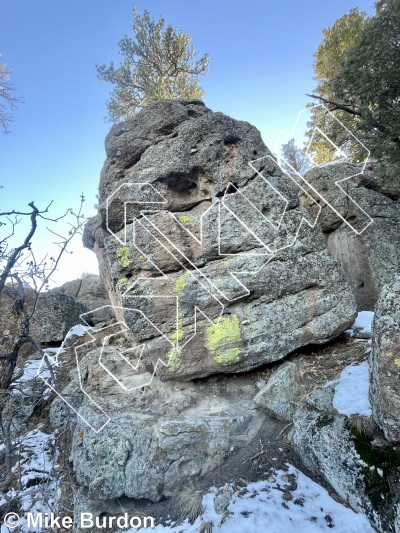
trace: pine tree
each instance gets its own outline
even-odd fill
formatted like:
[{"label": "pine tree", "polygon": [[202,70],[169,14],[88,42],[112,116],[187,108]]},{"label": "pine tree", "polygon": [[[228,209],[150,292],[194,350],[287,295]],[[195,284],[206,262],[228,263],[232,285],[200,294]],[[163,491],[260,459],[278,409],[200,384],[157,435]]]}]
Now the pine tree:
[{"label": "pine tree", "polygon": [[[354,10],[337,21],[325,36],[325,40],[317,50],[315,67],[319,84],[314,96],[318,100],[324,102],[357,138],[371,151],[371,157],[377,161],[377,169],[384,183],[389,184],[393,194],[400,195],[400,184],[398,178],[400,169],[400,0],[379,0],[375,5],[375,14],[367,19],[364,14]],[[356,143],[344,134],[324,124],[326,116],[319,110],[313,116],[309,127],[317,126],[340,147],[348,148],[355,162],[358,156]],[[350,33],[342,32],[342,38],[335,39],[340,43],[348,43],[344,54],[335,58],[338,48],[333,45],[336,41],[332,38],[344,24],[345,17],[353,22],[346,27],[356,28],[350,39]]]},{"label": "pine tree", "polygon": [[114,88],[110,98],[107,102],[108,119],[113,122],[123,120],[134,114],[139,109],[150,102],[159,99],[202,99],[205,94],[199,84],[199,75],[207,73],[208,67],[208,54],[196,60],[197,53],[191,43],[191,38],[188,34],[179,32],[171,26],[165,27],[165,20],[162,18],[157,21],[151,19],[148,11],[144,11],[143,16],[134,8],[133,13],[133,29],[134,39],[126,36],[119,43],[120,52],[124,57],[122,64],[116,69],[113,64],[96,66],[99,79],[113,84]]}]

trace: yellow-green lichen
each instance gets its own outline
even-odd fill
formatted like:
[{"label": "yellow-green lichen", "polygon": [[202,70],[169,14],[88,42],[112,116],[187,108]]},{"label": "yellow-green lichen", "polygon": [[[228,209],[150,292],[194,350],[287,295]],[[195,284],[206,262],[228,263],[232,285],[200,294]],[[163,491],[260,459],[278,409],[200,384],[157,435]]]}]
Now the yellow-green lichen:
[{"label": "yellow-green lichen", "polygon": [[179,347],[173,346],[169,351],[167,354],[168,362],[168,367],[169,371],[174,372],[178,371],[179,370],[180,364],[180,360],[181,348]]},{"label": "yellow-green lichen", "polygon": [[171,340],[174,342],[178,341],[183,339],[184,334],[183,329],[183,316],[180,312],[178,316],[177,325],[175,330],[171,335]]},{"label": "yellow-green lichen", "polygon": [[396,358],[398,359],[395,359],[394,363],[395,365],[400,367],[400,359]]},{"label": "yellow-green lichen", "polygon": [[131,287],[131,285],[128,279],[126,278],[121,278],[119,279],[118,279],[115,285],[115,289],[117,293],[121,294],[123,293]]},{"label": "yellow-green lichen", "polygon": [[172,334],[171,334],[170,338],[174,345],[167,353],[168,363],[168,368],[170,372],[174,372],[178,370],[180,366],[180,359],[181,349],[178,345],[179,341],[183,340],[184,335],[183,326],[183,315],[179,312],[176,328]]},{"label": "yellow-green lichen", "polygon": [[127,247],[122,247],[117,250],[117,261],[119,265],[123,268],[127,268],[133,261],[131,257],[129,255],[129,248]]},{"label": "yellow-green lichen", "polygon": [[207,345],[212,354],[215,361],[222,364],[237,363],[240,359],[240,351],[239,347],[234,345],[240,344],[241,339],[241,335],[238,316],[232,314],[232,317],[223,317],[215,319],[213,324],[207,327],[206,333]]},{"label": "yellow-green lichen", "polygon": [[393,354],[392,352],[388,352],[387,351],[386,356],[390,357],[394,355]]},{"label": "yellow-green lichen", "polygon": [[176,280],[175,287],[175,291],[178,295],[185,289],[186,285],[186,279],[190,274],[188,271],[186,272]]},{"label": "yellow-green lichen", "polygon": [[198,217],[193,215],[182,215],[178,217],[179,222],[185,226],[187,226],[192,227],[197,225],[198,223]]}]

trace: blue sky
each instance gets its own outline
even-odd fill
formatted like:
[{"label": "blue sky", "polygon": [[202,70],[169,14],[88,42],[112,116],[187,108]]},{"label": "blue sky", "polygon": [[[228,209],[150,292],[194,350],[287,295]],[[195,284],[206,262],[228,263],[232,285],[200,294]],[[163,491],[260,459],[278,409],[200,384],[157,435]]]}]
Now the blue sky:
[{"label": "blue sky", "polygon": [[[4,188],[0,190],[0,209],[20,209],[33,199],[38,206],[43,206],[53,199],[53,214],[79,204],[79,196],[82,191],[87,198],[85,215],[92,215],[101,167],[105,159],[104,139],[111,126],[103,120],[107,112],[104,105],[112,86],[97,79],[95,64],[119,62],[118,41],[126,34],[131,35],[132,8],[147,9],[155,19],[163,16],[169,24],[190,34],[199,53],[209,52],[210,58],[209,74],[202,78],[202,86],[206,91],[205,102],[208,107],[253,124],[260,130],[267,145],[273,150],[281,129],[290,131],[300,110],[304,109],[309,100],[305,95],[313,90],[313,55],[322,39],[322,28],[331,26],[337,18],[357,6],[372,15],[373,0],[339,0],[332,2],[317,0],[249,0],[245,2],[206,0],[200,3],[169,0],[136,1],[128,0],[69,0],[65,2],[50,0],[0,0],[2,24],[0,47],[2,58],[13,71],[12,79],[16,88],[16,94],[24,99],[15,115],[8,135],[0,134],[0,183]],[[82,250],[77,241],[74,256],[68,257],[56,281],[63,281],[95,268],[94,254]],[[43,251],[52,239],[40,233],[41,245]]]}]

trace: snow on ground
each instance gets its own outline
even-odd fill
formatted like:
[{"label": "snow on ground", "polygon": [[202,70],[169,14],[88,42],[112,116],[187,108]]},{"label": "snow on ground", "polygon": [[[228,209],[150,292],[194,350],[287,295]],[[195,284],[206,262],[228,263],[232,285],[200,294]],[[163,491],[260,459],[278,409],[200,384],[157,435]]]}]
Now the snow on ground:
[{"label": "snow on ground", "polygon": [[333,405],[339,413],[349,416],[353,414],[358,414],[367,417],[372,416],[372,411],[369,399],[369,370],[368,361],[360,363],[353,363],[345,368],[343,370],[336,386],[335,395],[333,401]]},{"label": "snow on ground", "polygon": [[[32,359],[25,362],[22,375],[12,385],[14,395],[22,394],[21,389],[21,385],[35,380],[40,376],[44,379],[50,379],[50,372],[46,364],[44,364],[42,359]],[[60,354],[66,351],[64,348],[51,348],[43,350],[48,356],[47,358],[51,366],[59,366],[59,360],[58,362],[49,354]],[[46,387],[43,392],[43,399],[46,400],[50,397],[52,391]]]},{"label": "snow on ground", "polygon": [[[213,530],[222,533],[252,533],[256,532],[281,533],[317,533],[325,532],[348,533],[374,533],[373,529],[364,515],[358,514],[332,499],[325,489],[313,481],[292,465],[288,465],[288,471],[279,470],[265,481],[250,483],[246,488],[233,495],[228,509],[229,515],[221,525],[222,515],[216,513],[214,509],[214,499],[218,489],[212,488],[203,498],[204,511],[192,525],[187,521],[180,525],[174,526],[165,526],[159,525],[154,528],[139,529],[143,532],[196,533],[201,525],[207,522],[212,522]],[[291,484],[288,477],[294,475],[297,487],[290,491]],[[131,528],[126,533],[135,533],[137,529]]]},{"label": "snow on ground", "polygon": [[[46,379],[50,377],[50,372],[47,366],[43,366],[42,359],[35,359],[26,361],[23,369],[24,373],[15,383],[19,384],[36,379],[39,375]],[[50,364],[54,365],[55,363],[52,357],[50,355],[48,358]],[[46,352],[53,353],[53,351],[58,349],[51,349],[52,351],[48,350],[44,350],[46,354]]]},{"label": "snow on ground", "polygon": [[[355,361],[343,369],[339,379],[325,384],[325,387],[335,384],[335,393],[333,401],[333,405],[339,413],[348,416],[355,414],[367,417],[372,416],[372,411],[369,399],[369,370],[368,361],[359,362]],[[372,329],[372,323],[374,315],[373,311],[362,311],[358,313],[356,320],[350,329],[345,332],[353,336],[355,332],[370,334]],[[371,351],[371,340],[362,338],[355,341],[365,343],[365,355]]]},{"label": "snow on ground", "polygon": [[354,323],[350,329],[346,330],[346,333],[353,335],[355,331],[359,331],[363,333],[371,333],[372,329],[372,323],[374,315],[374,312],[370,311],[360,311],[358,314]]},{"label": "snow on ground", "polygon": [[89,326],[86,326],[79,324],[70,329],[66,336],[66,338],[68,338],[74,335],[77,336],[81,336],[85,335],[88,330],[93,330],[93,328]]},{"label": "snow on ground", "polygon": [[[21,517],[19,532],[24,533],[37,532],[37,528],[29,528],[23,514],[29,512],[35,514],[39,512],[46,513],[55,512],[60,494],[58,484],[58,475],[56,471],[58,467],[54,453],[54,447],[55,437],[54,433],[46,434],[41,430],[42,424],[28,432],[13,443],[14,449],[19,459],[13,469],[14,473],[18,478],[21,488],[9,490],[6,494],[0,492],[0,509],[9,500],[14,498],[18,500],[23,511],[19,513]],[[4,525],[1,530],[8,533],[8,529]]]}]

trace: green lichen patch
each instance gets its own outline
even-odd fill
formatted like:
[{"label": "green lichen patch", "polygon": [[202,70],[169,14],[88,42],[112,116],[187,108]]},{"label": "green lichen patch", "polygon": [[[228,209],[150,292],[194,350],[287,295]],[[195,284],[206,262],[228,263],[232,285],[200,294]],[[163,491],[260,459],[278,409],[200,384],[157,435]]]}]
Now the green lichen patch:
[{"label": "green lichen patch", "polygon": [[123,268],[127,268],[133,261],[129,254],[130,251],[128,247],[122,247],[117,250],[117,261],[119,265]]},{"label": "green lichen patch", "polygon": [[178,217],[179,222],[185,226],[192,227],[197,225],[198,223],[198,217],[194,215],[182,215]]},{"label": "green lichen patch", "polygon": [[238,316],[232,314],[232,317],[223,317],[215,319],[213,324],[207,326],[206,335],[207,346],[213,355],[214,360],[221,364],[230,364],[238,362],[240,359],[240,349],[238,345],[241,341],[241,335]]},{"label": "green lichen patch", "polygon": [[171,340],[174,342],[182,340],[184,336],[183,327],[183,315],[179,312],[177,324],[175,331],[171,334]]},{"label": "green lichen patch", "polygon": [[125,278],[122,278],[118,279],[115,285],[115,289],[118,294],[121,294],[125,292],[132,286],[128,279],[124,277]]},{"label": "green lichen patch", "polygon": [[168,364],[168,368],[170,372],[174,372],[179,370],[181,362],[181,353],[182,349],[178,345],[179,341],[183,340],[184,336],[183,325],[183,315],[179,312],[176,328],[172,334],[171,334],[170,338],[174,345],[167,353]]},{"label": "green lichen patch", "polygon": [[400,359],[398,358],[397,357],[394,361],[394,364],[399,367],[400,367]]},{"label": "green lichen patch", "polygon": [[178,371],[180,367],[181,361],[180,362],[181,348],[179,347],[174,346],[168,351],[167,355],[168,363],[168,367],[169,371],[174,372]]},{"label": "green lichen patch", "polygon": [[190,274],[187,270],[185,273],[176,280],[175,287],[175,291],[178,295],[182,293],[186,286],[186,281],[188,277]]}]

